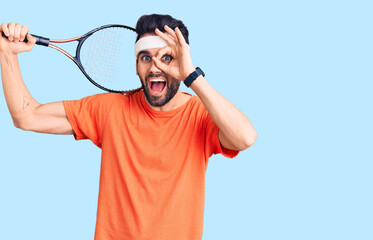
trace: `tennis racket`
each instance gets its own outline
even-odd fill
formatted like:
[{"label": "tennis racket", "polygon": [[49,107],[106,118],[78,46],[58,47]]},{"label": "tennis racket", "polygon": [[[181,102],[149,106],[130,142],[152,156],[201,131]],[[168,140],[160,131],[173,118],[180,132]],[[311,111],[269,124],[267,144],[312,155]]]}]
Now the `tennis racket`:
[{"label": "tennis racket", "polygon": [[[136,37],[136,30],[129,26],[114,24],[110,24],[99,27],[90,31],[82,36],[63,40],[55,40],[31,34],[37,39],[36,43],[37,45],[49,47],[58,50],[72,60],[79,68],[91,83],[103,90],[111,92],[125,92],[138,87],[139,81],[129,80],[129,73],[135,72],[135,62],[134,45]],[[67,43],[78,41],[75,56],[73,56],[61,48],[50,43]]]}]

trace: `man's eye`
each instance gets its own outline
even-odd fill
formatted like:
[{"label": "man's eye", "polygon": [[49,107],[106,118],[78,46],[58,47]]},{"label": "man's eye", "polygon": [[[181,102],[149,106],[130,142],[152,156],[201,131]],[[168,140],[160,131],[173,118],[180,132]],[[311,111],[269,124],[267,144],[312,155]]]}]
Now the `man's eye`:
[{"label": "man's eye", "polygon": [[144,61],[150,61],[151,58],[149,57],[151,56],[145,55],[141,57],[141,60]]},{"label": "man's eye", "polygon": [[169,62],[173,59],[172,56],[168,55],[165,55],[162,57],[163,61]]}]

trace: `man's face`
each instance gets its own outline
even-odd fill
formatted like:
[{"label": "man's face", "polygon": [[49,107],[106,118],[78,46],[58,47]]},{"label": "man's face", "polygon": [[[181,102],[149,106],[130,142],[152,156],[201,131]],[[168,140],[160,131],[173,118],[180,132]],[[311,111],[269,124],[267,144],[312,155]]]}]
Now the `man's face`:
[{"label": "man's face", "polygon": [[[180,84],[180,80],[173,79],[157,68],[151,57],[156,57],[158,52],[159,48],[154,48],[152,49],[146,49],[140,52],[137,57],[137,61],[136,68],[147,100],[150,105],[157,107],[163,106],[169,102],[175,95],[178,91]],[[160,59],[163,63],[168,64],[172,61],[172,57],[168,55],[164,55]]]}]

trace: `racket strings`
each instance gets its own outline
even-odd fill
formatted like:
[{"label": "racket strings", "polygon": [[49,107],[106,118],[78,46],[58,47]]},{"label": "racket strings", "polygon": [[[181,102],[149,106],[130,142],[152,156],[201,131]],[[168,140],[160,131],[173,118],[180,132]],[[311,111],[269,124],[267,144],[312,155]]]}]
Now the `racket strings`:
[{"label": "racket strings", "polygon": [[[108,82],[112,81],[115,76],[115,67],[114,67],[119,49],[118,47],[119,37],[115,32],[107,30],[108,31],[102,31],[95,34],[90,37],[90,41],[85,43],[85,46],[90,50],[83,52],[87,54],[86,56],[82,55],[80,56],[86,60],[84,66],[87,72],[89,72],[91,76],[95,81],[100,82]],[[88,42],[88,46],[86,46]]]},{"label": "racket strings", "polygon": [[94,33],[85,40],[81,48],[80,55],[80,59],[85,71],[94,82],[108,89],[119,91],[125,91],[129,89],[133,89],[138,87],[138,81],[128,85],[128,79],[131,74],[136,71],[130,67],[135,65],[135,61],[133,51],[133,46],[135,35],[132,31],[126,30],[122,28],[107,28],[102,30],[101,30]]}]

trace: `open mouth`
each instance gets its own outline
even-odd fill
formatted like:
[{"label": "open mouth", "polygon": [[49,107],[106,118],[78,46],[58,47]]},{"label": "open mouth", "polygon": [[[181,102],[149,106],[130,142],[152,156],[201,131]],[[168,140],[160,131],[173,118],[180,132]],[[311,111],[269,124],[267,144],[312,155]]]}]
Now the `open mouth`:
[{"label": "open mouth", "polygon": [[153,79],[148,81],[148,86],[152,93],[158,94],[162,93],[166,86],[166,81],[162,79]]}]

